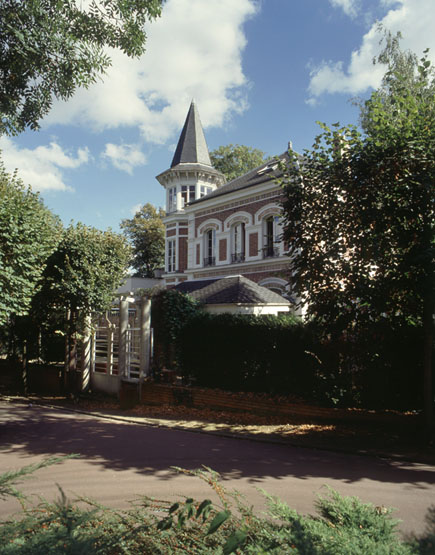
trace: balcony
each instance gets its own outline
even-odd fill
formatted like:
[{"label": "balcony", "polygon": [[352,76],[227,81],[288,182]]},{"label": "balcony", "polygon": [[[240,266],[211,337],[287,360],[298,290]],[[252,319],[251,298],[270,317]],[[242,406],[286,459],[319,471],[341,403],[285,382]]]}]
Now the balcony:
[{"label": "balcony", "polygon": [[268,258],[278,257],[279,255],[279,247],[269,246],[262,248],[263,252],[263,259]]},{"label": "balcony", "polygon": [[231,262],[232,264],[236,263],[240,263],[245,261],[245,253],[243,252],[241,253],[233,253],[231,256]]},{"label": "balcony", "polygon": [[216,261],[215,257],[205,257],[204,260],[204,267],[216,266],[215,265]]}]

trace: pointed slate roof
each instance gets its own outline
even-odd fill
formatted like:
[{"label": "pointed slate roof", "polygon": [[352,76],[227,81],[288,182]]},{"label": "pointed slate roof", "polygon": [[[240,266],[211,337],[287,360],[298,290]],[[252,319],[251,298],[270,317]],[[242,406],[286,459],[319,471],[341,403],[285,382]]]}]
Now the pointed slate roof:
[{"label": "pointed slate roof", "polygon": [[210,157],[198,111],[193,100],[185,121],[171,165],[171,169],[181,163],[196,163],[211,166]]},{"label": "pointed slate roof", "polygon": [[175,286],[175,289],[183,293],[186,293],[205,304],[244,304],[265,305],[269,304],[289,306],[290,302],[282,296],[263,287],[245,277],[240,276],[235,276],[208,280],[186,281]]}]

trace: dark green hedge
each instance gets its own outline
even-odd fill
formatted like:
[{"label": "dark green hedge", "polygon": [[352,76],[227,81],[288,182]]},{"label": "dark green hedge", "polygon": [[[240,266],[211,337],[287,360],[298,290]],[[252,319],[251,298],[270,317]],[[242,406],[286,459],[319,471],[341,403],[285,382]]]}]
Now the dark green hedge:
[{"label": "dark green hedge", "polygon": [[181,331],[179,337],[179,366],[184,377],[193,380],[197,385],[237,391],[302,394],[313,390],[317,363],[310,352],[311,337],[307,327],[294,319],[285,317],[221,314],[217,315],[201,313],[190,318]]},{"label": "dark green hedge", "polygon": [[419,409],[422,405],[423,380],[422,373],[422,329],[408,325],[374,324],[367,329],[357,330],[352,334],[331,335],[313,322],[304,324],[294,318],[284,317],[222,314],[216,315],[201,312],[193,314],[179,330],[177,337],[177,362],[179,370],[185,379],[199,386],[235,391],[247,391],[298,396],[330,405],[390,409]]}]

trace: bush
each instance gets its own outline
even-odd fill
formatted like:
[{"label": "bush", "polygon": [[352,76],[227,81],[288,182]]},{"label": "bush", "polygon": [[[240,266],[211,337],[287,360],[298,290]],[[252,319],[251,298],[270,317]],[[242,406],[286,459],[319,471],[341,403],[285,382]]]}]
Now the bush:
[{"label": "bush", "polygon": [[178,339],[182,329],[191,316],[197,313],[200,309],[200,303],[190,297],[175,290],[168,289],[159,291],[152,297],[151,320],[151,325],[154,331],[154,356],[153,358],[154,370],[159,370],[164,367],[172,368],[176,368],[178,358],[177,345],[180,345]]},{"label": "bush", "polygon": [[351,334],[331,334],[329,330],[312,323],[313,349],[322,363],[319,367],[317,394],[318,400],[329,400],[332,404],[344,406],[362,406],[369,408],[409,410],[421,407],[423,391],[421,387],[423,370],[420,362],[422,346],[422,332],[418,326],[407,325],[402,322],[397,324],[377,322],[361,329],[357,329]]},{"label": "bush", "polygon": [[304,323],[292,316],[262,316],[231,314],[212,314],[204,312],[196,301],[174,290],[163,290],[153,297],[152,324],[155,333],[154,366],[159,369],[165,366],[179,371],[187,382],[200,386],[227,390],[297,395],[326,405],[404,410],[417,409],[422,406],[422,368],[421,363],[422,337],[421,328],[402,322],[372,322],[347,333],[335,333],[314,321]]},{"label": "bush", "polygon": [[310,335],[307,327],[293,317],[287,317],[200,313],[191,317],[181,330],[179,336],[179,366],[184,377],[201,386],[220,388],[232,391],[245,391],[279,393],[306,393],[313,390],[317,362],[310,352]]},{"label": "bush", "polygon": [[[397,521],[391,518],[392,510],[363,503],[356,497],[342,497],[335,491],[329,490],[326,496],[317,501],[318,516],[302,516],[286,504],[266,494],[269,508],[268,513],[258,516],[237,493],[226,490],[219,481],[219,476],[208,468],[194,471],[177,470],[204,480],[217,494],[220,504],[213,504],[208,498],[200,503],[190,498],[173,503],[145,498],[129,510],[121,512],[106,508],[91,501],[81,499],[81,506],[72,505],[61,491],[60,499],[54,503],[42,502],[36,507],[25,507],[19,519],[11,519],[0,523],[0,553],[6,555],[29,555],[50,553],[99,555],[112,554],[156,554],[187,553],[228,555],[232,553],[257,554],[261,553],[327,555],[407,555],[432,553],[435,524],[429,517],[427,534],[404,543],[397,534]],[[27,468],[0,476],[0,497],[19,494],[13,485],[22,475],[34,471],[35,467]],[[83,501],[87,502],[89,508],[83,508]],[[53,460],[38,465],[53,464]]]}]

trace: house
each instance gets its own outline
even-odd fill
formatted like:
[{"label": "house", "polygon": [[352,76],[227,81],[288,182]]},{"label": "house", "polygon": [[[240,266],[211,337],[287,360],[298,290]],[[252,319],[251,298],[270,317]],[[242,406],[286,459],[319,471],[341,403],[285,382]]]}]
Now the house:
[{"label": "house", "polygon": [[132,276],[127,276],[122,284],[118,288],[116,292],[117,296],[124,295],[133,295],[137,292],[141,290],[154,289],[159,287],[163,287],[162,279],[158,277],[154,278],[144,278]]},{"label": "house", "polygon": [[204,304],[205,310],[212,313],[232,312],[230,313],[263,315],[288,313],[291,304],[289,300],[278,294],[242,276],[238,275],[204,280],[189,280],[179,283],[174,289],[187,294]]},{"label": "house", "polygon": [[206,141],[196,105],[192,101],[170,168],[158,175],[157,179],[166,191],[166,215],[163,221],[166,228],[165,267],[163,277],[166,287],[177,287],[181,284],[209,280],[211,285],[228,276],[240,276],[279,295],[290,296],[288,279],[289,265],[285,243],[282,239],[281,204],[282,192],[275,179],[279,172],[279,158],[272,159],[255,169],[227,183],[224,176],[212,166]]}]

